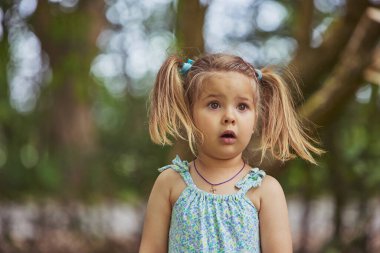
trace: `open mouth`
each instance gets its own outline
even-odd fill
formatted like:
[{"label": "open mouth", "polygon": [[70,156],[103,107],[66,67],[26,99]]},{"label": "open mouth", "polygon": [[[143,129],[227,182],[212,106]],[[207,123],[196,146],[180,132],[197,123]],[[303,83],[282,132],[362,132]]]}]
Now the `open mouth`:
[{"label": "open mouth", "polygon": [[234,132],[229,130],[224,132],[223,133],[221,136],[221,138],[234,139],[236,138],[236,136]]},{"label": "open mouth", "polygon": [[236,135],[233,131],[229,130],[228,130],[224,132],[223,132],[221,136],[220,136],[222,143],[227,144],[225,145],[230,145],[235,143],[236,141]]}]

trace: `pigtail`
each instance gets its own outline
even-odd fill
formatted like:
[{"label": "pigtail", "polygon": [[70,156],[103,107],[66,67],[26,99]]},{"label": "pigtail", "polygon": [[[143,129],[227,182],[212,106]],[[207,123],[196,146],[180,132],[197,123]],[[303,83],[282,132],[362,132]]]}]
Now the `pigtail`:
[{"label": "pigtail", "polygon": [[[287,85],[280,75],[269,68],[262,69],[262,80],[260,81],[261,99],[261,144],[262,154],[261,159],[262,161],[266,152],[269,148],[273,156],[277,159],[284,161],[291,159],[295,157],[294,152],[303,159],[315,164],[316,162],[310,153],[321,154],[323,151],[313,145],[316,141],[311,138],[305,131],[295,111],[294,103]],[[300,92],[297,84],[296,91]]]},{"label": "pigtail", "polygon": [[150,96],[149,123],[149,131],[151,139],[155,143],[165,145],[170,145],[173,143],[169,138],[170,135],[176,139],[179,138],[189,141],[192,152],[194,152],[192,143],[194,143],[195,139],[192,129],[193,125],[189,112],[189,109],[185,101],[184,91],[182,78],[179,72],[179,68],[182,64],[182,62],[177,56],[170,56],[163,64],[158,72],[154,86]]}]

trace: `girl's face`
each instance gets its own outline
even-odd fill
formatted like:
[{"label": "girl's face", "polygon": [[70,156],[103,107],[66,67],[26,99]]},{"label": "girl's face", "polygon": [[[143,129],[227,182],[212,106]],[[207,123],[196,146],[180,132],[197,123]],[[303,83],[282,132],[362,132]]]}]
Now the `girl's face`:
[{"label": "girl's face", "polygon": [[193,108],[193,117],[196,127],[204,134],[204,141],[197,146],[198,152],[217,159],[230,159],[240,155],[247,146],[254,131],[256,110],[254,102],[254,91],[252,85],[252,81],[244,75],[237,72],[217,72],[206,79],[199,97],[195,102]]}]

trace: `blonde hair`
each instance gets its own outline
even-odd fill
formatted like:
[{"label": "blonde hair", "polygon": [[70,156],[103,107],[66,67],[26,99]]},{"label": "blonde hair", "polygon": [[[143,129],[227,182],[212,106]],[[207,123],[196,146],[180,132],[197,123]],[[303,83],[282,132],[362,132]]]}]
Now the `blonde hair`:
[{"label": "blonde hair", "polygon": [[[169,135],[175,139],[180,138],[187,141],[192,152],[196,154],[196,143],[203,140],[203,136],[193,123],[192,108],[200,93],[205,79],[215,72],[238,72],[250,78],[254,91],[254,102],[258,108],[256,118],[260,119],[260,131],[261,139],[260,143],[261,155],[261,161],[268,149],[276,159],[284,161],[294,158],[296,154],[303,159],[315,164],[316,163],[311,153],[321,154],[323,151],[313,145],[314,140],[306,133],[295,111],[294,104],[286,83],[277,73],[270,68],[262,68],[262,80],[257,79],[254,67],[240,57],[226,54],[208,54],[196,60],[186,75],[181,75],[179,71],[183,63],[182,59],[175,55],[168,57],[159,70],[150,98],[149,121],[149,130],[152,141],[158,144],[172,144]],[[295,83],[296,90],[299,91],[298,87]]]}]

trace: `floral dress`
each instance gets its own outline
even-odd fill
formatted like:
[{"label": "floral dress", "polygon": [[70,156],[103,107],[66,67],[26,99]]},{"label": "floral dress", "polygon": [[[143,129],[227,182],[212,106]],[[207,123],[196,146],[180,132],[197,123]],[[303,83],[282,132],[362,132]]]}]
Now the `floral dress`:
[{"label": "floral dress", "polygon": [[198,188],[193,181],[189,171],[189,165],[187,161],[183,161],[177,156],[170,165],[164,166],[158,170],[161,172],[167,169],[172,169],[181,175],[187,186],[183,191],[173,207],[169,235],[169,253],[186,252],[208,253],[209,252],[246,252],[255,253],[260,252],[259,220],[257,209],[246,195],[247,191],[253,187],[259,187],[266,172],[253,167],[246,176],[235,185],[240,190],[236,193],[220,195],[207,192]]}]

